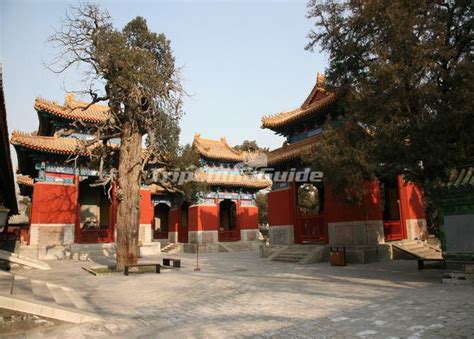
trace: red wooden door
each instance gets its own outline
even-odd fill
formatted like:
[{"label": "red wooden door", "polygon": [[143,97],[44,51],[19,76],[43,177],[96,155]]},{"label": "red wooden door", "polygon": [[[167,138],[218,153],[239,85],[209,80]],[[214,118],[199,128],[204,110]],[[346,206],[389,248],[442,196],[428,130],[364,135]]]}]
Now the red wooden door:
[{"label": "red wooden door", "polygon": [[188,229],[182,228],[180,227],[178,230],[178,242],[183,243],[188,243]]},{"label": "red wooden door", "polygon": [[402,240],[403,238],[403,232],[400,220],[392,220],[388,221],[384,221],[384,232],[385,240],[388,241],[395,241]]},{"label": "red wooden door", "polygon": [[300,211],[297,222],[299,237],[298,242],[302,243],[321,242],[325,242],[327,238],[326,228],[323,214],[305,214]]}]

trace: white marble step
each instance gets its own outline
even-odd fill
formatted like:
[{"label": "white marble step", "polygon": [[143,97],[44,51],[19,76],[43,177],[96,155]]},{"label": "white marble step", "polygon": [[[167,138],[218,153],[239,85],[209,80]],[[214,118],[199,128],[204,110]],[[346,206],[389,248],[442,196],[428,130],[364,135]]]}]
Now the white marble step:
[{"label": "white marble step", "polygon": [[102,320],[95,314],[93,309],[77,292],[70,288],[14,274],[8,272],[0,271],[0,303],[1,307],[18,311],[76,323]]},{"label": "white marble step", "polygon": [[94,312],[94,310],[78,293],[74,290],[66,287],[62,287],[63,290],[75,306],[77,308],[84,311],[90,312]]},{"label": "white marble step", "polygon": [[0,270],[0,294],[10,294],[11,288],[12,288],[12,284],[14,279],[14,275],[10,273],[3,271]]},{"label": "white marble step", "polygon": [[76,307],[74,303],[70,300],[69,296],[63,291],[62,287],[54,284],[48,283],[46,283],[47,286],[54,298],[56,303],[59,305],[74,308]]},{"label": "white marble step", "polygon": [[0,250],[0,259],[6,260],[12,263],[15,263],[24,266],[26,266],[42,270],[50,270],[51,268],[48,264],[42,261],[35,259],[27,257],[15,253],[7,252],[9,251]]},{"label": "white marble step", "polygon": [[56,301],[47,285],[44,281],[35,280],[31,280],[32,289],[36,300],[47,302],[55,303]]},{"label": "white marble step", "polygon": [[13,284],[12,293],[13,296],[21,296],[22,298],[33,299],[34,299],[34,295],[31,284],[30,279],[27,278],[22,276],[16,275],[15,275]]}]

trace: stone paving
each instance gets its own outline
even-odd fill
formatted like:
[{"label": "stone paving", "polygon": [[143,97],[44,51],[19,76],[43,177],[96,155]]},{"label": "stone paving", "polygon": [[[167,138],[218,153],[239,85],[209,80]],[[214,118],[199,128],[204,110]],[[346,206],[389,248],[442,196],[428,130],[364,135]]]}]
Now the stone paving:
[{"label": "stone paving", "polygon": [[[102,323],[68,325],[31,332],[19,337],[68,337],[81,338],[94,336],[121,337],[205,338],[214,337],[367,337],[371,338],[388,337],[474,337],[474,286],[441,285],[442,270],[430,270],[418,271],[416,261],[398,261],[342,267],[332,267],[326,263],[302,266],[260,259],[257,252],[205,253],[201,259],[201,272],[194,272],[195,260],[191,254],[172,254],[183,259],[183,268],[160,274],[93,276],[80,269],[82,265],[94,266],[92,262],[62,261],[50,261],[51,271],[16,270],[19,273],[74,288],[107,320]],[[148,261],[159,260],[159,256],[145,258]]]}]

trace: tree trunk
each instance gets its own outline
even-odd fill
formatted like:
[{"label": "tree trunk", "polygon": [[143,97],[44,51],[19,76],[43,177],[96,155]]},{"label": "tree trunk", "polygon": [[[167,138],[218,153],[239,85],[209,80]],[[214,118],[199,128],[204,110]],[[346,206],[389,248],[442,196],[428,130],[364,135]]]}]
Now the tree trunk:
[{"label": "tree trunk", "polygon": [[140,191],[141,165],[141,145],[142,141],[141,134],[132,130],[130,124],[127,123],[123,125],[120,150],[118,182],[118,207],[116,228],[117,232],[116,244],[117,248],[116,253],[117,271],[124,271],[124,265],[137,263],[139,253],[138,240],[141,196]]}]

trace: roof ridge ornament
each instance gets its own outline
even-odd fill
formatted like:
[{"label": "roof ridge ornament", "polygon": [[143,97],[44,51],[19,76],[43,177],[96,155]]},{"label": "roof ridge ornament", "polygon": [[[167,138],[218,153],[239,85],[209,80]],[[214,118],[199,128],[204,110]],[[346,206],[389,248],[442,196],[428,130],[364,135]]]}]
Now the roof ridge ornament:
[{"label": "roof ridge ornament", "polygon": [[326,78],[324,74],[325,73],[321,73],[317,72],[316,83],[316,88],[319,90],[326,91]]},{"label": "roof ridge ornament", "polygon": [[73,92],[68,92],[65,96],[65,101],[64,106],[67,107],[71,107],[73,102],[75,101],[75,93]]}]

